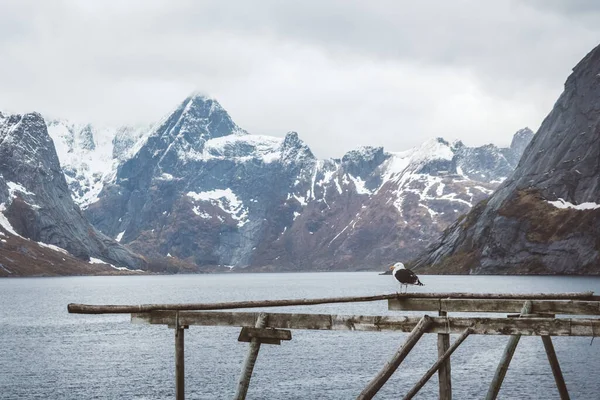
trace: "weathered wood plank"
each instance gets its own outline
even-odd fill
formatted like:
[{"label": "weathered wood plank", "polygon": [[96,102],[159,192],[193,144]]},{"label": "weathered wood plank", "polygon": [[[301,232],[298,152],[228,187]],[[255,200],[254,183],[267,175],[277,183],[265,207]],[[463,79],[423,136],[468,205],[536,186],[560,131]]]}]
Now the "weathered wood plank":
[{"label": "weathered wood plank", "polygon": [[424,315],[411,332],[401,347],[397,351],[392,358],[374,378],[369,383],[356,399],[358,400],[371,400],[397,369],[427,329],[432,322],[430,316]]},{"label": "weathered wood plank", "polygon": [[535,293],[529,294],[469,293],[398,293],[368,296],[360,296],[329,298],[246,301],[232,302],[210,303],[164,304],[118,305],[91,305],[70,303],[67,307],[69,313],[90,314],[117,313],[137,313],[161,310],[176,310],[180,311],[201,310],[216,310],[267,307],[295,306],[355,302],[367,302],[400,298],[428,298],[437,299],[444,298],[467,299],[573,299],[600,301],[600,296],[594,296],[592,292],[582,292],[580,293]]},{"label": "weathered wood plank", "polygon": [[263,344],[274,344],[279,345],[282,340],[288,341],[292,339],[291,330],[286,330],[270,328],[259,328],[244,327],[243,326],[237,341],[246,342],[251,342],[252,339],[257,339]]},{"label": "weathered wood plank", "polygon": [[[484,312],[507,313],[519,312],[523,305],[523,300],[507,299],[419,299],[413,298],[399,299],[396,298],[388,300],[388,309],[401,311],[430,311],[455,312]],[[532,313],[543,313],[577,315],[600,315],[600,301],[570,300],[532,300]]]},{"label": "weathered wood plank", "polygon": [[[441,370],[442,366],[448,361],[451,355],[465,339],[469,336],[471,332],[471,328],[467,328],[451,346],[447,348],[445,352],[441,354],[436,362],[405,396],[402,400],[409,400],[413,398],[419,391],[428,381],[439,368]],[[440,392],[440,400],[444,398]]]},{"label": "weathered wood plank", "polygon": [[[517,334],[510,337],[494,375],[486,396],[486,400],[494,400],[496,399],[506,374],[515,351],[520,339],[521,335]],[[532,311],[532,302],[528,300],[523,306],[521,312],[521,316],[524,316]]]},{"label": "weathered wood plank", "polygon": [[[600,332],[600,319],[568,318],[555,319],[551,318],[497,318],[475,317],[432,317],[433,322],[427,333],[442,333],[459,334],[469,327],[473,329],[472,334],[497,335],[513,335],[517,334],[531,336],[547,335],[552,336],[585,336],[590,337]],[[421,317],[395,316],[375,316],[284,313],[269,313],[268,327],[286,329],[374,331],[396,331],[411,332]],[[181,325],[254,327],[258,313],[251,312],[183,311],[179,313]],[[169,325],[175,323],[175,311],[155,311],[150,313],[138,313],[131,316],[132,323]]]},{"label": "weathered wood plank", "polygon": [[570,400],[570,398],[562,373],[554,348],[551,337],[549,336],[542,336],[542,339],[547,355],[553,374],[555,381],[561,400]]},{"label": "weathered wood plank", "polygon": [[[447,357],[439,367],[438,374],[439,400],[451,400],[452,398],[451,362]],[[442,357],[450,348],[450,334],[438,334],[437,341],[438,357]],[[447,317],[447,311],[439,311],[439,317]],[[421,388],[417,388],[415,392],[416,393]]]},{"label": "weathered wood plank", "polygon": [[[244,400],[246,397],[251,377],[261,345],[260,341],[254,337],[250,342],[247,356],[242,368],[242,372],[240,378],[234,397],[235,400]],[[264,313],[259,313],[255,326],[256,328],[261,329],[267,325],[268,315]]]}]

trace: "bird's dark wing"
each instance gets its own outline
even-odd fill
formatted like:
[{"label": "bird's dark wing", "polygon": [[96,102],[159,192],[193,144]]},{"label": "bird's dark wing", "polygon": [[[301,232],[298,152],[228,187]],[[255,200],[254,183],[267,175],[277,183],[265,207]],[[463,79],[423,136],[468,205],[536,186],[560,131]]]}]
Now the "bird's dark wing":
[{"label": "bird's dark wing", "polygon": [[398,270],[394,276],[400,283],[405,284],[419,284],[420,282],[417,276],[411,270],[407,269],[400,269],[402,270]]}]

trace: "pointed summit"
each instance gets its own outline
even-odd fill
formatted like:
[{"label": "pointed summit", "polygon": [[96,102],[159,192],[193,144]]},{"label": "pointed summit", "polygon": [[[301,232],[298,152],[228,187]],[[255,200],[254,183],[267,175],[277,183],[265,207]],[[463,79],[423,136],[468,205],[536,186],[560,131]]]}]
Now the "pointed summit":
[{"label": "pointed summit", "polygon": [[510,149],[516,154],[518,159],[522,155],[525,149],[533,137],[534,133],[530,128],[526,127],[517,131],[514,135],[510,145]]},{"label": "pointed summit", "polygon": [[235,124],[225,109],[220,105],[218,101],[205,95],[198,93],[193,93],[184,100],[164,121],[158,129],[164,135],[175,137],[179,135],[184,135],[188,141],[201,139],[206,140],[234,134],[246,134],[248,133]]},{"label": "pointed summit", "polygon": [[135,151],[136,155],[125,163],[121,169],[128,171],[123,176],[128,177],[130,172],[141,173],[148,178],[152,172],[159,164],[168,170],[175,168],[179,162],[185,163],[192,160],[201,158],[205,143],[209,140],[230,135],[244,135],[248,133],[235,124],[227,112],[216,100],[199,93],[193,93],[184,100],[179,106],[160,121],[146,138],[137,142]]},{"label": "pointed summit", "polygon": [[309,147],[298,136],[297,132],[292,131],[287,133],[281,146],[282,157],[281,158],[283,163],[302,163],[308,160],[313,161],[316,159]]}]

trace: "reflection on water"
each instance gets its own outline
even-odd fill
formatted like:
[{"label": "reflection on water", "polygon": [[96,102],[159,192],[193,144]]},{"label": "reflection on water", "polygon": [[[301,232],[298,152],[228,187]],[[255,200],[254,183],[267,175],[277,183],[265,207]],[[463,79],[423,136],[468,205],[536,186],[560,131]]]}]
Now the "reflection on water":
[{"label": "reflection on water", "polygon": [[[66,310],[67,303],[115,304],[198,302],[363,295],[388,293],[397,289],[392,277],[363,273],[323,273],[49,278],[0,279],[0,399],[171,399],[174,394],[174,332],[162,326],[131,325],[128,315],[69,315]],[[278,346],[262,345],[247,399],[353,399],[396,350],[406,335],[397,333],[293,331],[293,340]],[[186,334],[186,393],[188,399],[230,399],[233,395],[248,344],[237,343],[238,328],[216,327],[191,327]],[[600,294],[600,278],[576,277],[424,276],[425,287],[410,289],[414,291],[517,292],[560,292],[592,290]],[[478,399],[484,396],[507,338],[472,335],[452,356],[453,391],[455,399]],[[498,398],[505,399],[559,399],[541,340],[536,337],[522,337]],[[590,338],[553,338],[572,399],[600,399],[600,380],[596,376],[600,361],[600,339],[590,346]],[[406,393],[436,360],[436,335],[425,335],[381,392],[378,399],[395,399]],[[269,310],[324,313],[386,315],[399,313],[387,311],[385,302],[279,308]],[[437,398],[437,379],[435,375],[417,397],[427,399]]]}]

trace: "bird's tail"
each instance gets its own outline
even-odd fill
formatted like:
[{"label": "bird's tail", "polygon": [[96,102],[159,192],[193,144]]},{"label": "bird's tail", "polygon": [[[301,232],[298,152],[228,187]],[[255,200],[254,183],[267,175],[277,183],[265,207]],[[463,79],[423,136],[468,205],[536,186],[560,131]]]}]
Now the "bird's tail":
[{"label": "bird's tail", "polygon": [[418,278],[417,281],[416,285],[420,286],[424,286],[424,285]]}]

